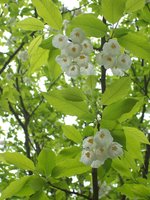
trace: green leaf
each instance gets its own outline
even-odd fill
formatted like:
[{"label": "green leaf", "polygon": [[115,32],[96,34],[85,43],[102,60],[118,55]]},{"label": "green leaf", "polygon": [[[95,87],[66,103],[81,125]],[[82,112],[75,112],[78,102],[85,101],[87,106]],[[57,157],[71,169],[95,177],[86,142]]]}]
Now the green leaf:
[{"label": "green leaf", "polygon": [[1,155],[5,161],[6,162],[10,164],[12,164],[16,166],[16,167],[21,169],[34,171],[35,170],[34,163],[24,155],[17,152],[7,152],[5,153],[1,153]]},{"label": "green leaf", "polygon": [[8,3],[8,0],[0,0],[1,5],[3,3]]},{"label": "green leaf", "polygon": [[126,148],[126,137],[123,129],[122,128],[121,126],[119,130],[119,126],[117,130],[117,126],[116,129],[112,130],[111,133],[115,142],[117,142],[122,145],[125,150]]},{"label": "green leaf", "polygon": [[[133,118],[132,117],[133,115],[139,112],[140,108],[144,105],[144,98],[142,98],[137,101],[135,101],[135,103],[133,107],[132,107],[130,111],[129,110],[125,113],[122,115],[121,116],[119,119],[119,122],[122,122],[126,120],[127,119]],[[134,98],[133,101],[135,100]]]},{"label": "green leaf", "polygon": [[36,7],[38,13],[44,20],[48,25],[57,30],[60,30],[62,26],[62,17],[60,12],[58,8],[52,0],[32,0],[33,5]]},{"label": "green leaf", "polygon": [[58,94],[63,98],[69,101],[80,102],[84,101],[86,98],[84,94],[81,89],[80,89],[76,87],[69,87],[67,88],[56,92],[55,90],[55,94],[57,93],[58,92]]},{"label": "green leaf", "polygon": [[[81,119],[89,120],[93,120],[94,118],[93,114],[88,111],[88,107],[85,101],[83,101],[83,94],[82,96],[80,90],[76,89],[77,88],[72,88],[72,90],[70,89],[59,90],[55,90],[49,94],[44,93],[43,95],[49,103],[50,105],[54,106],[55,109],[65,114],[76,116],[77,116]],[[79,93],[76,92],[79,91]]]},{"label": "green leaf", "polygon": [[76,146],[70,146],[72,147],[63,148],[59,153],[57,157],[57,162],[62,161],[65,159],[76,158],[79,154],[81,152],[81,148]]},{"label": "green leaf", "polygon": [[[141,151],[141,143],[148,144],[149,144],[148,140],[144,134],[144,133],[137,129],[133,127],[123,127],[126,138],[126,148],[127,150],[134,159],[137,159],[143,161],[143,157]],[[134,144],[133,142],[134,140]]]},{"label": "green leaf", "polygon": [[132,12],[134,12],[138,10],[143,8],[145,4],[145,0],[127,0],[126,3],[126,7],[125,11],[129,13]]},{"label": "green leaf", "polygon": [[133,33],[129,32],[129,33],[119,38],[118,37],[118,42],[124,47],[132,53],[133,53],[133,55],[138,57],[141,58],[148,60],[150,60],[150,43],[149,39],[145,37],[145,36],[141,34],[136,32],[137,33]]},{"label": "green leaf", "polygon": [[58,178],[65,177],[65,176],[69,177],[75,175],[84,173],[90,170],[90,167],[88,167],[83,164],[79,161],[79,157],[78,159],[66,159],[63,161],[57,164],[55,168],[53,169],[52,174],[53,177]]},{"label": "green leaf", "polygon": [[125,0],[102,0],[102,14],[106,19],[107,20],[112,23],[114,24],[115,23],[123,16],[123,14],[125,7]]},{"label": "green leaf", "polygon": [[47,63],[47,62],[49,54],[49,50],[45,49],[38,47],[40,48],[37,48],[35,53],[33,53],[30,57],[30,67],[28,71],[29,74],[31,74],[38,71],[42,65],[48,64]]},{"label": "green leaf", "polygon": [[54,152],[47,148],[44,148],[40,153],[38,157],[38,161],[37,168],[41,173],[47,177],[47,176],[51,175],[51,173],[56,164],[56,157],[54,153]]},{"label": "green leaf", "polygon": [[107,30],[107,26],[99,19],[93,14],[83,14],[79,15],[72,20],[68,30],[68,32],[72,31],[73,28],[78,27],[82,29],[83,29],[87,36],[91,37],[95,37],[99,38],[104,36],[106,34]]},{"label": "green leaf", "polygon": [[80,133],[74,126],[64,125],[63,127],[62,125],[63,132],[66,137],[76,143],[81,143],[82,139],[82,137]]},{"label": "green leaf", "polygon": [[10,198],[18,193],[24,186],[30,178],[30,176],[25,176],[27,177],[23,177],[10,183],[2,192],[0,199],[0,200],[4,200],[8,198]]},{"label": "green leaf", "polygon": [[50,51],[48,61],[48,68],[49,78],[50,76],[51,80],[55,80],[61,73],[62,71],[60,65],[55,61],[56,57],[60,52],[59,50],[52,48]]},{"label": "green leaf", "polygon": [[49,200],[49,199],[43,191],[40,191],[36,193],[30,197],[30,200]]},{"label": "green leaf", "polygon": [[112,162],[112,168],[116,170],[120,175],[122,177],[129,177],[133,178],[133,176],[130,169],[130,164],[129,164],[127,159],[125,159],[127,158],[122,156],[120,159],[118,158],[113,159]]},{"label": "green leaf", "polygon": [[135,106],[138,101],[138,100],[131,98],[129,98],[122,101],[119,101],[108,106],[104,109],[103,114],[103,119],[108,120],[116,120],[120,119],[120,121],[124,121],[125,120],[129,118],[127,117],[133,116],[128,113],[132,112],[132,108]]},{"label": "green leaf", "polygon": [[123,194],[127,196],[128,198],[132,198],[132,199],[136,198],[142,200],[148,200],[150,197],[150,188],[147,184],[147,187],[146,185],[131,183],[133,184],[125,184],[121,186],[118,189],[117,187],[117,191],[121,192],[121,194]]},{"label": "green leaf", "polygon": [[88,77],[85,84],[85,88],[89,89],[91,92],[95,89],[97,82],[97,76],[93,75],[92,75],[88,76]]},{"label": "green leaf", "polygon": [[44,184],[44,183],[43,179],[37,176],[30,176],[29,180],[27,181],[19,192],[17,192],[15,196],[23,197],[25,196],[29,196],[33,194],[37,191],[41,190]]},{"label": "green leaf", "polygon": [[44,49],[52,50],[53,52],[54,47],[52,45],[52,41],[53,37],[50,36],[50,37],[42,41],[39,47],[43,48]]},{"label": "green leaf", "polygon": [[44,24],[38,19],[31,17],[29,18],[27,18],[17,23],[17,27],[18,27],[24,30],[28,30],[32,31],[43,30],[44,26]]},{"label": "green leaf", "polygon": [[42,41],[42,36],[37,36],[37,37],[33,39],[29,45],[28,49],[28,53],[30,57],[33,53],[34,55]]},{"label": "green leaf", "polygon": [[131,78],[125,77],[122,78],[118,80],[115,80],[112,84],[108,86],[106,90],[102,96],[102,104],[104,105],[108,105],[113,103],[119,100],[123,99],[127,96],[130,89],[131,82],[130,79]]}]

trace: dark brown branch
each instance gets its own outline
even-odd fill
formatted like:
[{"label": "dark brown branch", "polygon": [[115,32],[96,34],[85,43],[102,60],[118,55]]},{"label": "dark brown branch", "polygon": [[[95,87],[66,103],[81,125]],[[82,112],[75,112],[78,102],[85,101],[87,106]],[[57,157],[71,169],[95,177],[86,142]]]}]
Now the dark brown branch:
[{"label": "dark brown branch", "polygon": [[[142,177],[147,179],[148,170],[149,166],[150,154],[150,145],[147,144],[146,146],[146,150],[144,160],[144,164],[142,168]],[[149,77],[147,78],[146,74],[145,76],[144,74],[144,95],[146,96],[148,95],[148,91]],[[144,104],[142,110],[142,114],[140,119],[140,123],[142,124],[144,120],[146,109],[146,104]],[[142,59],[141,63],[141,67],[144,67],[144,59]],[[148,136],[148,139],[150,143],[150,136]]]},{"label": "dark brown branch", "polygon": [[[0,70],[0,75],[1,75],[8,65],[14,58],[18,52],[22,49],[25,44],[24,40],[23,38],[22,42],[19,47],[15,50],[13,54],[9,56],[8,60],[5,62],[3,66]],[[34,36],[35,32],[33,32],[29,35],[32,37]]]},{"label": "dark brown branch", "polygon": [[85,199],[91,200],[91,198],[83,194],[73,191],[68,190],[63,188],[61,188],[57,186],[52,184],[53,183],[48,182],[49,185],[55,189],[60,190],[68,194],[75,195],[82,197]]},{"label": "dark brown branch", "polygon": [[98,198],[99,194],[98,179],[97,176],[98,176],[97,172],[97,168],[92,168],[92,180],[93,194],[93,199],[91,200],[96,200],[100,199]]},{"label": "dark brown branch", "polygon": [[[146,179],[147,179],[149,165],[150,155],[150,145],[147,144],[146,146],[146,150],[144,160],[144,164],[142,170],[143,168],[142,173],[142,177]],[[150,136],[148,136],[148,139],[150,143]]]},{"label": "dark brown branch", "polygon": [[25,42],[22,42],[20,45],[15,51],[8,59],[4,64],[3,66],[0,70],[0,74],[4,73],[3,72],[11,61],[12,61],[16,54],[22,49],[25,44]]},{"label": "dark brown branch", "polygon": [[[30,116],[33,116],[36,111],[43,102],[44,101],[44,97],[42,95],[41,99],[38,104],[33,110],[34,111],[32,111]],[[53,82],[52,81],[48,89],[47,90],[47,91],[51,91],[50,90],[60,78],[62,76],[62,72]]]},{"label": "dark brown branch", "polygon": [[10,101],[8,101],[9,108],[13,115],[14,115],[20,126],[24,129],[24,125],[19,116],[13,107]]}]

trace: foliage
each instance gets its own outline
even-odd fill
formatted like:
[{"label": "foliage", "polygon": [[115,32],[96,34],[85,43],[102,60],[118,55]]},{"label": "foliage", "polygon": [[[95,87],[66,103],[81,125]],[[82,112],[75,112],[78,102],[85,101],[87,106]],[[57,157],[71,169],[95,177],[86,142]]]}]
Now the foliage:
[{"label": "foliage", "polygon": [[[79,7],[70,10],[57,0],[34,0],[30,1],[24,0],[0,0],[0,22],[1,26],[0,35],[0,125],[0,200],[8,199],[15,200],[19,199],[38,200],[54,199],[58,200],[85,199],[101,200],[113,199],[132,200],[137,199],[141,200],[150,199],[150,178],[149,174],[150,146],[150,126],[149,121],[150,103],[150,25],[150,2],[143,0],[79,0]],[[88,40],[92,42],[93,50],[89,58],[96,73],[74,77],[67,76],[58,63],[56,57],[61,54],[61,49],[57,49],[53,44],[53,38],[60,33],[69,36],[75,28],[81,28]],[[81,161],[82,144],[85,138],[93,136],[101,129],[109,129],[115,142],[123,146],[123,156],[113,159],[109,158],[98,168],[94,168],[84,165]],[[120,52],[131,57],[132,65],[121,75],[112,73],[110,69],[105,69],[105,64],[99,65],[96,60],[96,55],[108,48],[108,41],[115,41],[119,46]],[[113,67],[121,67],[113,63]]]}]

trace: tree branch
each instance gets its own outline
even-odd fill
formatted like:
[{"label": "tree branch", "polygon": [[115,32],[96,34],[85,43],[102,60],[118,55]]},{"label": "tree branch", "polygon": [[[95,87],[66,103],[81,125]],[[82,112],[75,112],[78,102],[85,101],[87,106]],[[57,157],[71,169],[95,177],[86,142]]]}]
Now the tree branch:
[{"label": "tree branch", "polygon": [[73,191],[68,190],[63,188],[61,188],[52,184],[53,183],[48,182],[49,185],[55,189],[60,190],[68,194],[76,195],[84,198],[85,199],[91,200],[91,198],[83,194]]},{"label": "tree branch", "polygon": [[22,49],[25,44],[25,42],[22,42],[20,45],[15,51],[8,59],[4,64],[3,66],[0,70],[0,74],[2,74],[4,70],[5,70],[7,66],[13,59],[18,52]]},{"label": "tree branch", "polygon": [[99,198],[99,188],[98,183],[97,172],[97,168],[92,168],[92,180],[93,194],[93,199],[91,200],[98,200]]},{"label": "tree branch", "polygon": [[[146,150],[144,160],[144,164],[142,170],[142,177],[147,179],[148,170],[149,166],[150,154],[150,145],[147,144],[146,146]],[[144,76],[144,95],[147,96],[148,94],[148,89],[149,79],[150,77],[146,78],[148,77],[145,75]],[[146,104],[144,104],[142,110],[142,114],[140,120],[140,124],[142,124],[143,123],[146,110]],[[142,59],[141,63],[141,67],[144,67],[144,59]],[[150,136],[148,136],[148,139],[150,143]]]}]

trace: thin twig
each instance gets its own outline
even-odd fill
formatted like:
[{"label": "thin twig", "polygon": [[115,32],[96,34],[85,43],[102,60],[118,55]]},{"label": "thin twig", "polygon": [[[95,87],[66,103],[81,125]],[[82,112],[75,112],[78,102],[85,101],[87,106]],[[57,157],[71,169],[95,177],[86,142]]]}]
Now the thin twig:
[{"label": "thin twig", "polygon": [[82,197],[86,199],[91,200],[91,198],[83,194],[73,191],[68,190],[63,188],[61,188],[57,186],[52,184],[53,183],[48,182],[49,185],[55,189],[60,190],[68,194],[76,195]]}]

